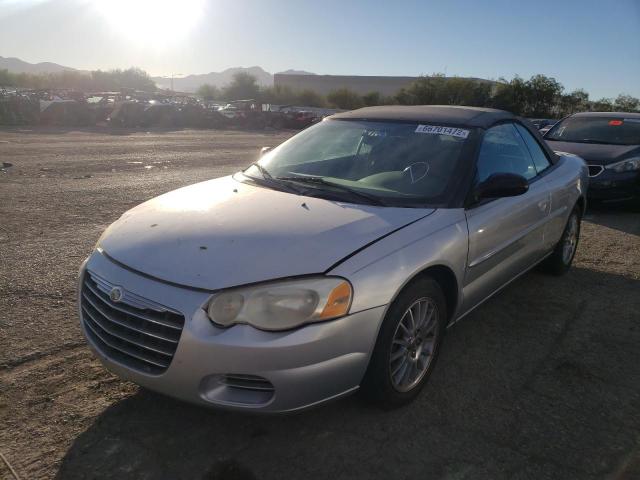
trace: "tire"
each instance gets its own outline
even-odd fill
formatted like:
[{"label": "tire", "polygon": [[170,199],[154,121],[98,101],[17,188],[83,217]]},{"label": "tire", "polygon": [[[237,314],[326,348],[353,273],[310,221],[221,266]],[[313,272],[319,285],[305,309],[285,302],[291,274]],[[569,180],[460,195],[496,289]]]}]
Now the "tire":
[{"label": "tire", "polygon": [[[581,214],[580,209],[577,205],[570,215],[562,235],[559,241],[556,245],[552,253],[542,264],[543,270],[551,274],[559,276],[565,274],[570,268],[576,253],[580,234]],[[573,236],[573,240],[569,239]]]},{"label": "tire", "polygon": [[[410,283],[399,295],[389,308],[383,322],[366,372],[361,387],[361,394],[365,399],[385,409],[397,408],[414,400],[426,383],[435,365],[446,326],[447,313],[445,297],[439,284],[432,277],[422,277]],[[417,317],[423,312],[424,324],[421,329],[411,328],[412,315]]]}]

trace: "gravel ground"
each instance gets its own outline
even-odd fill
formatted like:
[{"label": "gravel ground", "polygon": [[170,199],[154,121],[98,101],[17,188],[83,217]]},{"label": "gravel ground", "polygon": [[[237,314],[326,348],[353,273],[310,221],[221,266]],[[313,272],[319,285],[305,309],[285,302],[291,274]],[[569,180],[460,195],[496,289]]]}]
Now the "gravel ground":
[{"label": "gravel ground", "polygon": [[[0,161],[14,164],[0,175],[0,451],[22,479],[57,478],[215,479],[354,478],[548,479],[640,479],[640,213],[622,209],[590,211],[586,217],[574,269],[561,279],[532,271],[449,330],[436,370],[419,400],[405,408],[386,413],[364,405],[355,396],[297,415],[264,417],[223,412],[196,407],[142,390],[107,373],[93,357],[81,337],[74,302],[76,271],[104,228],[127,209],[147,199],[181,186],[230,173],[253,160],[259,146],[278,144],[291,132],[255,133],[227,131],[127,132],[5,129],[0,131]],[[0,478],[13,478],[6,465],[0,460]]]}]

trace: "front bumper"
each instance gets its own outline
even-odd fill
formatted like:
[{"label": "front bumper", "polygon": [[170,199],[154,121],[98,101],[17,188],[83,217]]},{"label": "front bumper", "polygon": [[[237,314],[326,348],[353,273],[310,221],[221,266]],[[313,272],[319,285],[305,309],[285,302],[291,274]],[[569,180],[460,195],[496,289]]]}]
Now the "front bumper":
[{"label": "front bumper", "polygon": [[604,169],[600,174],[590,178],[588,193],[588,198],[592,200],[608,202],[624,201],[636,198],[640,198],[640,172],[627,172],[619,173]]},{"label": "front bumper", "polygon": [[[385,310],[384,306],[362,311],[337,320],[314,324],[294,330],[281,332],[265,332],[246,325],[238,325],[226,329],[218,328],[211,323],[202,307],[210,297],[209,293],[170,285],[132,272],[114,263],[101,253],[94,252],[83,267],[80,276],[80,287],[87,269],[136,295],[161,304],[183,314],[185,321],[177,348],[169,366],[162,374],[154,375],[135,369],[112,356],[91,339],[84,321],[80,322],[89,345],[107,369],[119,376],[155,391],[197,404],[252,411],[281,412],[303,409],[347,394],[357,389],[364,375]],[[239,389],[225,382],[226,375],[260,377],[272,385],[273,391]]]}]

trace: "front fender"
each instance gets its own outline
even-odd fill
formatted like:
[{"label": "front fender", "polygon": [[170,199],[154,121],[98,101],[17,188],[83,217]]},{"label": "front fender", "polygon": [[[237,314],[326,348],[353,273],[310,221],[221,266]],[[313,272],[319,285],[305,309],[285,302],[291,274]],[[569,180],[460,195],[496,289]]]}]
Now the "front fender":
[{"label": "front fender", "polygon": [[457,311],[462,299],[462,284],[468,252],[468,231],[463,209],[439,209],[431,215],[379,241],[335,267],[328,273],[348,278],[353,285],[354,293],[351,311],[355,312],[391,303],[403,288],[417,275],[431,266],[440,265],[448,268],[455,274],[457,286],[457,304],[451,316],[452,320],[456,318]]}]

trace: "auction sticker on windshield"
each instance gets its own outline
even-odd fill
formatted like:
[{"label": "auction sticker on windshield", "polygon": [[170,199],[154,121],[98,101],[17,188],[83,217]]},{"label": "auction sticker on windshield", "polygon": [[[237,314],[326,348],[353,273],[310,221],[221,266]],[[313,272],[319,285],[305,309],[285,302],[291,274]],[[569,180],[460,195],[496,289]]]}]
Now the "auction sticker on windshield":
[{"label": "auction sticker on windshield", "polygon": [[418,125],[414,133],[438,134],[443,135],[448,135],[452,136],[466,139],[468,136],[470,131],[466,129],[457,128],[453,127],[440,126],[428,125]]}]

